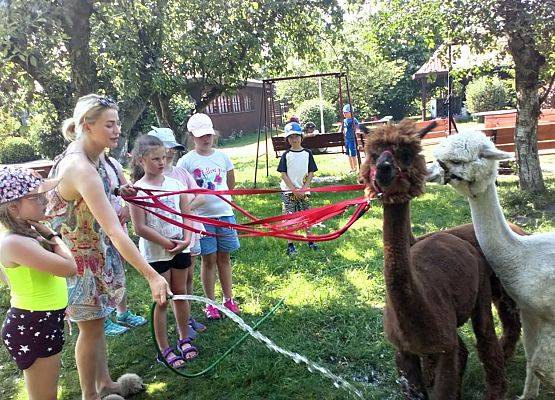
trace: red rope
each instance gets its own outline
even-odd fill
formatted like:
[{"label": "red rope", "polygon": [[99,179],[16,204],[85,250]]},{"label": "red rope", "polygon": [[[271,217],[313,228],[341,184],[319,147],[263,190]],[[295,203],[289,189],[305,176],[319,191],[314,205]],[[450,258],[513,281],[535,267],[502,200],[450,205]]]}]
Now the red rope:
[{"label": "red rope", "polygon": [[[345,200],[337,203],[292,213],[264,218],[258,218],[228,199],[223,195],[253,195],[284,192],[277,189],[240,189],[216,191],[205,189],[190,189],[172,192],[168,191],[137,188],[147,194],[146,196],[123,197],[125,200],[169,223],[187,230],[209,236],[224,236],[222,235],[197,229],[156,212],[155,208],[189,220],[218,227],[230,228],[242,232],[239,236],[244,237],[271,236],[290,240],[307,241],[324,241],[336,239],[340,236],[359,218],[371,207],[369,201],[363,197]],[[252,221],[245,224],[229,223],[206,217],[182,213],[169,207],[160,201],[160,197],[184,193],[191,194],[205,194],[218,196]],[[327,234],[314,235],[310,234],[302,235],[294,232],[307,229],[326,220],[342,214],[351,206],[355,206],[355,211],[343,227]],[[301,192],[336,192],[360,190],[364,188],[364,185],[341,185],[298,190]],[[160,194],[152,194],[157,191]]]}]

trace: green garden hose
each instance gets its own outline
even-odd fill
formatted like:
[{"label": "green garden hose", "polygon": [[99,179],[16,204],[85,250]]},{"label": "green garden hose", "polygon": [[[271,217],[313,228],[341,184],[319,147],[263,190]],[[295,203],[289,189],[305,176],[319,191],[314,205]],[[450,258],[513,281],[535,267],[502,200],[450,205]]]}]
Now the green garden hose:
[{"label": "green garden hose", "polygon": [[[154,312],[156,307],[156,303],[152,304],[150,316],[150,328],[153,344],[158,355],[158,359],[162,361],[164,365],[176,374],[188,378],[192,378],[199,377],[206,374],[213,369],[238,346],[250,336],[250,334],[246,333],[241,337],[229,348],[225,352],[206,368],[198,372],[192,373],[185,372],[181,369],[177,369],[171,366],[163,356],[158,346],[154,329]],[[278,308],[283,304],[285,298],[281,298],[275,306],[259,320],[256,323],[252,328],[255,330],[271,316],[275,313]]]}]

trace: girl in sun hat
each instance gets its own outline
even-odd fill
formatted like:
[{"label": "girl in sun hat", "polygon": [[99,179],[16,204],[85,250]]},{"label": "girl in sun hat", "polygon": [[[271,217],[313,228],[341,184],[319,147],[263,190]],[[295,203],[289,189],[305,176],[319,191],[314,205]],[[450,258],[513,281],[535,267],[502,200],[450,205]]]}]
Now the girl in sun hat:
[{"label": "girl in sun hat", "polygon": [[[192,174],[197,183],[200,187],[214,190],[222,190],[233,189],[235,185],[234,166],[226,154],[213,148],[213,142],[215,133],[211,119],[207,114],[197,113],[190,117],[186,127],[193,137],[195,148],[182,157],[176,165],[185,169]],[[206,236],[201,239],[201,278],[206,297],[215,300],[215,291],[216,271],[217,269],[223,293],[223,305],[235,313],[241,312],[232,294],[232,270],[230,258],[230,253],[237,250],[240,246],[236,231],[233,229],[218,227],[206,224],[205,227],[207,231],[220,234],[223,236]],[[231,223],[236,223],[233,208],[223,200],[213,195],[207,195],[205,204],[197,209],[198,215],[212,218]],[[208,319],[212,320],[221,318],[220,312],[214,306],[206,305],[205,314]],[[229,200],[231,196],[223,196]]]},{"label": "girl in sun hat", "polygon": [[[199,187],[191,174],[184,168],[173,166],[173,161],[177,150],[185,150],[185,147],[177,142],[172,129],[168,128],[160,128],[152,126],[152,130],[146,134],[156,137],[162,141],[166,150],[166,164],[163,175],[177,180],[183,184],[186,189],[198,189]],[[194,295],[194,287],[193,283],[196,258],[201,252],[200,240],[202,235],[192,232],[190,253],[191,255],[191,268],[187,268],[188,274],[186,293],[190,295]],[[195,338],[197,332],[205,332],[206,326],[191,317],[189,323],[189,337]],[[194,211],[204,204],[206,200],[204,195],[195,195],[189,194],[189,208]],[[192,222],[192,226],[196,229],[204,231],[204,224],[197,222]]]},{"label": "girl in sun hat", "polygon": [[65,277],[75,274],[76,265],[70,251],[61,239],[59,234],[40,222],[45,219],[46,203],[44,193],[52,189],[58,183],[57,179],[46,181],[33,171],[27,169],[6,167],[0,169],[0,223],[6,231],[0,239],[0,266],[3,272],[0,276],[10,288],[11,304],[2,327],[2,340],[9,354],[23,373],[29,399],[55,399],[57,395],[57,385],[61,362],[61,352],[64,342],[64,315],[68,300],[67,287]]}]

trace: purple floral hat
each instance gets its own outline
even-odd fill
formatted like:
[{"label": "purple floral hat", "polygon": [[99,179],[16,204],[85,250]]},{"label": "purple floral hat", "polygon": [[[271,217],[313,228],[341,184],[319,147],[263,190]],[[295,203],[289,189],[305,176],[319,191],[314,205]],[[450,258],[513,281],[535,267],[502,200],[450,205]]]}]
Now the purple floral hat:
[{"label": "purple floral hat", "polygon": [[35,171],[29,169],[18,167],[2,167],[0,170],[0,204],[2,204],[19,199],[31,192],[38,189],[37,193],[43,193],[51,190],[59,183],[59,179],[55,179],[45,180]]}]

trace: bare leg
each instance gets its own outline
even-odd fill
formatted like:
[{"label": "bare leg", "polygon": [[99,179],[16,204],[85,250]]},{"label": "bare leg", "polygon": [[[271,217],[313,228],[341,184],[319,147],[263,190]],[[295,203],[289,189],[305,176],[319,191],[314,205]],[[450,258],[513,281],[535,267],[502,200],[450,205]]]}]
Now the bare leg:
[{"label": "bare leg", "polygon": [[[174,301],[174,307],[175,317],[179,333],[179,337],[182,339],[188,337],[188,322],[190,315],[189,301]],[[172,269],[171,274],[170,287],[173,293],[177,295],[182,295],[186,293],[187,280],[188,276],[188,269]]]},{"label": "bare leg", "polygon": [[201,278],[205,295],[208,299],[215,300],[215,285],[216,279],[217,257],[217,253],[213,253],[208,255],[203,255],[201,258]]},{"label": "bare leg", "polygon": [[523,310],[521,312],[521,316],[523,332],[523,341],[527,363],[526,366],[526,377],[524,389],[520,399],[524,400],[533,399],[538,396],[540,383],[538,378],[534,373],[532,367],[532,360],[536,349],[539,330],[539,320],[531,314]]},{"label": "bare leg", "polygon": [[[423,382],[420,357],[411,353],[398,351],[396,354],[396,361],[398,372],[401,377],[401,390],[405,399],[410,400],[415,399],[428,399],[427,393]],[[407,381],[402,380],[403,376]]]},{"label": "bare leg", "polygon": [[217,252],[217,259],[218,273],[224,297],[227,299],[232,299],[232,270],[230,258],[230,253],[226,252]]},{"label": "bare leg", "polygon": [[[163,305],[156,305],[154,313],[154,330],[156,339],[159,349],[163,352],[166,348],[170,347],[169,345],[167,331],[167,310],[168,304],[167,302]],[[171,276],[172,270],[169,270],[162,274],[161,274],[171,286]],[[172,365],[177,368],[185,362],[181,361],[177,361]],[[173,352],[168,354],[168,358],[178,355]],[[174,309],[177,307],[176,303],[183,303],[180,301],[176,301],[178,302],[173,302],[172,307],[173,305]],[[182,293],[173,293],[176,294],[184,294]]]},{"label": "bare leg", "polygon": [[[189,301],[174,301],[174,314],[179,334],[179,339],[185,339],[189,337],[189,333],[188,331],[189,327],[190,309]],[[170,286],[173,293],[178,295],[181,294],[185,294],[187,289],[187,280],[191,267],[184,269],[171,269],[171,279]],[[190,352],[185,355],[186,359],[191,359],[197,356],[195,352]],[[192,345],[188,343],[181,344],[181,350],[185,350]]]},{"label": "bare leg", "polygon": [[127,292],[126,292],[123,297],[119,304],[117,306],[117,312],[118,314],[122,314],[126,312],[128,308],[127,307]]},{"label": "bare leg", "polygon": [[351,170],[352,171],[357,171],[357,157],[355,156],[349,156],[349,162]]},{"label": "bare leg", "polygon": [[187,279],[187,283],[186,292],[189,296],[194,294],[194,282],[193,284],[194,279],[194,275],[196,260],[196,256],[191,256],[191,267],[187,268],[188,274]]},{"label": "bare leg", "polygon": [[46,358],[39,358],[27,369],[23,371],[23,373],[28,394],[30,400],[57,400],[57,388],[59,375],[61,364],[61,352]]},{"label": "bare leg", "polygon": [[79,377],[83,400],[95,400],[99,398],[99,392],[105,390],[117,389],[117,384],[113,382],[109,374],[106,356],[106,346],[104,332],[104,318],[87,321],[78,321],[79,333],[75,348],[75,356]]}]

